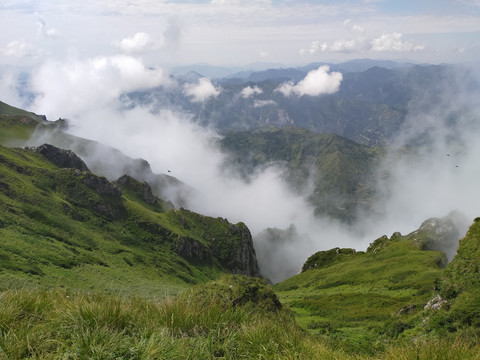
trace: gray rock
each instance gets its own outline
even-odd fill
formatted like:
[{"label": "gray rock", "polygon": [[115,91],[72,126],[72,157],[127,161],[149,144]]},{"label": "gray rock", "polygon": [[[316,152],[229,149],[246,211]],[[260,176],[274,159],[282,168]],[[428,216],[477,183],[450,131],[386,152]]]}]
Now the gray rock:
[{"label": "gray rock", "polygon": [[101,195],[106,195],[120,197],[122,194],[120,190],[113,184],[108,181],[105,177],[100,177],[88,172],[85,172],[83,178],[83,183],[93,189]]},{"label": "gray rock", "polygon": [[248,276],[259,277],[260,273],[256,257],[256,255],[251,234],[248,228],[244,223],[239,225],[233,225],[229,228],[234,232],[239,234],[241,238],[241,242],[235,254],[231,260],[227,262],[227,268],[231,270],[233,273],[246,275]]},{"label": "gray rock", "polygon": [[179,237],[177,247],[177,253],[181,256],[187,259],[191,260],[193,259],[203,261],[207,259],[212,255],[210,251],[203,245],[197,241],[193,239],[186,237]]},{"label": "gray rock", "polygon": [[44,144],[37,147],[32,147],[31,149],[36,152],[41,154],[45,157],[51,162],[55,165],[61,168],[72,168],[77,169],[81,171],[89,171],[87,166],[73,151],[69,150],[61,149],[52,145],[48,144]]}]

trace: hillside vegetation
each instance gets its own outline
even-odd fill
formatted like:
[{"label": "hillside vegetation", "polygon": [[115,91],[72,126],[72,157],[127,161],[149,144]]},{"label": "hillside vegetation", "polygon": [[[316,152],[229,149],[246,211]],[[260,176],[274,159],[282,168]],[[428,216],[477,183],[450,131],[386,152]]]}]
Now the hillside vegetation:
[{"label": "hillside vegetation", "polygon": [[27,111],[13,107],[0,101],[0,144],[9,145],[17,145],[22,143],[29,139],[38,125],[46,123],[46,119],[43,117]]},{"label": "hillside vegetation", "polygon": [[445,253],[431,249],[443,246],[448,236],[459,234],[453,230],[450,218],[426,220],[418,230],[404,236],[398,233],[375,240],[365,252],[336,248],[326,251],[321,251],[311,256],[303,266],[302,273],[277,284],[275,288],[281,301],[292,309],[300,325],[309,331],[355,352],[372,353],[383,350],[392,340],[434,339],[438,336],[456,336],[467,333],[466,338],[476,339],[478,334],[478,286],[478,250],[480,242],[477,219],[461,243],[457,254],[448,266]]},{"label": "hillside vegetation", "polygon": [[[234,272],[257,275],[258,271],[250,233],[244,224],[233,225],[222,219],[209,218],[183,209],[178,210],[170,209],[171,205],[155,197],[147,183],[141,183],[132,178],[124,178],[114,184],[83,169],[57,167],[37,151],[45,152],[45,147],[19,149],[0,147],[0,256],[2,260],[0,271],[0,287],[7,288],[24,283],[45,286],[60,285],[77,289],[100,290],[150,295],[165,291],[165,285],[171,284],[174,293],[188,284],[203,282],[217,277],[222,273]],[[55,154],[57,162],[62,159],[77,159],[74,154],[51,147],[46,147]]]}]

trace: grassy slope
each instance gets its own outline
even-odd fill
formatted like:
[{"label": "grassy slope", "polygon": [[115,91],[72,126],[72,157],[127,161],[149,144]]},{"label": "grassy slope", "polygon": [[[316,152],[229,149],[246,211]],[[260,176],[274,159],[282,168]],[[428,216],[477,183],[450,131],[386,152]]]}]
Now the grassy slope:
[{"label": "grassy slope", "polygon": [[476,218],[474,223],[470,228],[465,237],[460,241],[460,245],[456,255],[446,268],[444,275],[438,285],[439,295],[448,302],[442,306],[441,311],[430,311],[429,318],[427,325],[429,331],[443,336],[447,333],[452,332],[466,332],[469,336],[473,336],[478,339],[480,338],[480,218]]},{"label": "grassy slope", "polygon": [[433,296],[434,280],[441,276],[442,270],[439,266],[444,260],[444,254],[436,251],[423,251],[411,240],[396,234],[390,239],[383,237],[374,242],[366,253],[343,249],[336,249],[315,254],[307,262],[303,272],[277,285],[276,290],[281,300],[293,309],[300,324],[315,333],[324,334],[345,344],[353,349],[374,350],[377,340],[388,337],[395,338],[408,329],[411,333],[418,332],[414,320],[423,307]]},{"label": "grassy slope", "polygon": [[0,101],[0,144],[9,145],[16,145],[21,144],[27,140],[33,133],[38,124],[42,123],[45,121],[42,117],[30,112],[25,111],[11,106]]},{"label": "grassy slope", "polygon": [[210,256],[200,261],[189,261],[177,255],[177,245],[181,237],[190,239],[213,251],[213,239],[232,249],[241,241],[238,233],[232,230],[232,225],[222,219],[209,218],[184,210],[163,211],[161,207],[149,207],[129,191],[125,197],[100,194],[84,183],[84,179],[96,176],[69,169],[59,169],[44,159],[42,155],[30,151],[0,147],[0,260],[0,288],[17,287],[21,285],[62,286],[79,289],[160,296],[183,289],[189,284],[206,281],[228,271],[220,263],[221,257]]}]

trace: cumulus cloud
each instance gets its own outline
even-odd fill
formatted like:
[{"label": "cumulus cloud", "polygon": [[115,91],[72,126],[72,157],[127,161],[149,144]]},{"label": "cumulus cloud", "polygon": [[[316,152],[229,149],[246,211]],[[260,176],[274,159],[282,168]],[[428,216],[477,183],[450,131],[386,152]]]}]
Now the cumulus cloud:
[{"label": "cumulus cloud", "polygon": [[183,90],[185,95],[190,97],[192,102],[202,102],[215,97],[220,94],[220,89],[215,87],[208,78],[203,77],[199,79],[196,83],[191,83],[185,84]]},{"label": "cumulus cloud", "polygon": [[248,86],[244,88],[243,88],[240,93],[243,98],[248,98],[254,95],[262,94],[263,92],[263,90],[257,86],[252,86],[254,87]]},{"label": "cumulus cloud", "polygon": [[255,100],[254,103],[254,107],[256,108],[271,105],[277,105],[277,103],[275,101],[271,100]]},{"label": "cumulus cloud", "polygon": [[302,55],[308,54],[313,55],[320,52],[325,52],[328,46],[327,45],[325,42],[321,43],[319,42],[321,41],[312,41],[309,49],[302,49],[298,52]]},{"label": "cumulus cloud", "polygon": [[372,51],[381,52],[388,51],[401,52],[418,51],[424,49],[424,45],[416,45],[409,41],[402,41],[402,34],[394,32],[390,34],[384,34],[377,38],[372,40],[370,44]]},{"label": "cumulus cloud", "polygon": [[424,50],[425,46],[416,44],[411,41],[405,41],[402,34],[397,32],[383,34],[379,36],[372,36],[367,33],[364,28],[355,24],[351,26],[351,20],[346,20],[343,26],[349,26],[352,33],[352,37],[348,39],[339,39],[334,41],[329,44],[326,42],[312,41],[309,49],[302,49],[299,51],[301,55],[311,55],[328,52],[333,53],[377,52],[407,52]]},{"label": "cumulus cloud", "polygon": [[116,100],[122,93],[135,90],[170,84],[168,76],[160,69],[147,69],[140,59],[129,56],[121,55],[109,57],[103,56],[83,60],[75,59],[68,61],[48,61],[41,66],[32,74],[32,86],[38,95],[32,105],[32,110],[45,115],[50,118],[55,118],[66,115],[66,110],[70,116],[75,116],[80,113],[104,106]]},{"label": "cumulus cloud", "polygon": [[120,49],[128,53],[136,53],[157,50],[162,47],[164,42],[163,38],[157,40],[153,38],[150,34],[143,32],[138,32],[132,36],[124,38],[118,45]]},{"label": "cumulus cloud", "polygon": [[331,94],[337,92],[343,79],[341,72],[333,72],[329,73],[330,68],[326,65],[324,65],[315,70],[311,70],[306,76],[305,78],[296,84],[292,82],[285,82],[275,90],[280,92],[285,96],[290,96],[294,95],[299,96],[307,95],[312,96],[317,96],[323,94]]}]

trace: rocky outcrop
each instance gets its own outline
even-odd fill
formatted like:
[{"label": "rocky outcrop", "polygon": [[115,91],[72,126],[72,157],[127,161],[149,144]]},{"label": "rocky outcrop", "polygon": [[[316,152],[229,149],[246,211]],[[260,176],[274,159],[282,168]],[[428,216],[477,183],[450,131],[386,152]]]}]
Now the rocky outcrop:
[{"label": "rocky outcrop", "polygon": [[126,174],[116,180],[114,183],[120,187],[124,192],[134,196],[138,199],[144,202],[149,205],[157,207],[157,210],[161,208],[164,211],[166,211],[174,208],[174,205],[169,201],[165,201],[157,197],[154,193],[150,184],[146,181],[142,182]]},{"label": "rocky outcrop", "polygon": [[444,252],[446,254],[449,261],[453,258],[458,248],[460,239],[464,236],[468,228],[469,222],[464,214],[455,211],[442,218],[431,218],[423,222],[419,229],[407,235],[407,239],[411,239],[423,249],[426,250],[435,250]]},{"label": "rocky outcrop", "polygon": [[199,242],[193,239],[186,237],[179,237],[177,245],[177,253],[181,256],[189,260],[197,260],[202,261],[206,260],[212,256],[212,255],[208,248],[207,248]]},{"label": "rocky outcrop", "polygon": [[106,178],[97,176],[89,172],[81,172],[76,170],[78,175],[82,177],[82,183],[90,188],[100,195],[100,197],[90,205],[98,212],[110,220],[117,220],[125,216],[126,210],[123,203],[122,196],[122,192],[113,184],[109,182]]},{"label": "rocky outcrop", "polygon": [[153,205],[157,203],[158,201],[157,197],[153,193],[151,186],[146,181],[142,183],[128,175],[123,175],[115,181],[122,186],[136,190],[138,189],[141,194],[141,199],[148,204]]},{"label": "rocky outcrop", "polygon": [[48,144],[44,144],[37,147],[30,148],[34,151],[41,154],[46,158],[52,163],[57,166],[61,168],[72,168],[77,169],[81,171],[89,171],[87,166],[73,151],[69,150],[61,149],[52,145]]},{"label": "rocky outcrop", "polygon": [[82,180],[84,184],[96,191],[98,194],[103,195],[120,197],[122,194],[120,190],[113,184],[109,182],[106,178],[97,176],[91,173],[85,172]]},{"label": "rocky outcrop", "polygon": [[[219,264],[224,268],[235,274],[258,277],[260,274],[255,251],[251,234],[247,226],[243,223],[233,224],[229,223],[227,219],[204,216],[181,208],[181,209],[169,212],[170,220],[182,229],[178,234],[176,242],[176,252],[184,258],[196,262],[202,262],[208,264]],[[185,234],[193,234],[190,236]]]},{"label": "rocky outcrop", "polygon": [[249,276],[259,277],[260,274],[255,251],[251,234],[248,228],[245,224],[241,223],[236,225],[231,224],[230,229],[232,233],[240,237],[240,242],[232,257],[226,261],[225,266],[235,274],[241,274]]}]

